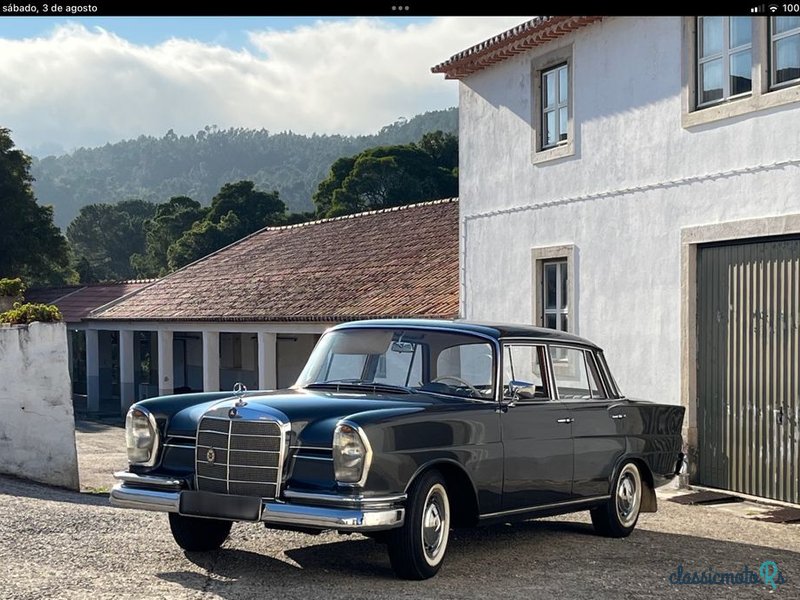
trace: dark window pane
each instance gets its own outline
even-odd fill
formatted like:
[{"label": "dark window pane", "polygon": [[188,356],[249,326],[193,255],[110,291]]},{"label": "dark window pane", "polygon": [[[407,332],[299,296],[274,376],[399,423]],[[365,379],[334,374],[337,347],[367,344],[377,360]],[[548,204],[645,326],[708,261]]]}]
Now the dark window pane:
[{"label": "dark window pane", "polygon": [[568,112],[567,107],[559,109],[559,141],[563,141],[567,139]]},{"label": "dark window pane", "polygon": [[566,314],[563,314],[562,317],[561,330],[564,331],[568,331],[568,318]]},{"label": "dark window pane", "polygon": [[730,48],[734,48],[751,43],[752,37],[752,21],[751,17],[730,17]]},{"label": "dark window pane", "polygon": [[776,41],[774,54],[775,66],[775,84],[778,84],[800,78],[800,35],[793,35]]},{"label": "dark window pane", "polygon": [[545,308],[550,309],[556,308],[557,278],[557,264],[545,264]]},{"label": "dark window pane", "polygon": [[703,17],[701,20],[702,24],[701,29],[700,57],[706,57],[721,52],[723,45],[723,17]]},{"label": "dark window pane", "polygon": [[800,28],[800,17],[793,17],[786,16],[782,17],[773,17],[773,33],[784,33],[796,28]]},{"label": "dark window pane", "polygon": [[701,65],[700,67],[701,93],[700,102],[705,103],[722,99],[723,95],[723,64],[721,58]]},{"label": "dark window pane", "polygon": [[752,71],[751,52],[749,50],[731,55],[730,60],[730,84],[731,96],[752,91]]},{"label": "dark window pane", "polygon": [[546,315],[545,316],[545,327],[548,328],[553,329],[557,329],[556,323],[557,315],[555,314],[548,314]]},{"label": "dark window pane", "polygon": [[568,272],[567,267],[567,263],[562,263],[560,266],[560,271],[561,301],[561,308],[563,309],[567,307],[568,296],[567,289],[567,278]]}]

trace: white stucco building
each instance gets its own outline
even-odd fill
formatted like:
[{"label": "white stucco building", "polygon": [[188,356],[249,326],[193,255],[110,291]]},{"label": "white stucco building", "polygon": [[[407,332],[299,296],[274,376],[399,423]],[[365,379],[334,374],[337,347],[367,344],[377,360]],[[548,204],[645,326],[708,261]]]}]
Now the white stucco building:
[{"label": "white stucco building", "polygon": [[800,17],[633,18],[539,17],[456,55],[432,70],[459,81],[461,314],[468,318],[528,322],[568,329],[604,347],[620,386],[628,395],[686,405],[685,425],[695,482],[799,503],[800,390],[798,340],[800,305]]}]

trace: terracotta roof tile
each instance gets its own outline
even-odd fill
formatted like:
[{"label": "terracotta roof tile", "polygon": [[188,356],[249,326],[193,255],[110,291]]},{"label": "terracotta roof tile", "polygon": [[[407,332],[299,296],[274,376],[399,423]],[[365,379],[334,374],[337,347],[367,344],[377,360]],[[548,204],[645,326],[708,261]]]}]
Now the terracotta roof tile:
[{"label": "terracotta roof tile", "polygon": [[458,315],[459,276],[458,271],[458,202],[454,199],[420,204],[279,228],[267,228],[198,261],[93,314],[91,318],[107,320],[250,321],[339,321],[363,318],[410,317],[452,318]]},{"label": "terracotta roof tile", "polygon": [[452,56],[447,60],[431,68],[432,73],[444,73],[446,79],[460,79],[535,47],[540,46],[580,28],[601,20],[600,16],[543,16],[534,18],[460,52]]},{"label": "terracotta roof tile", "polygon": [[88,315],[91,311],[144,287],[154,280],[137,280],[79,286],[67,286],[55,288],[43,288],[29,290],[25,295],[27,301],[51,304],[55,304],[61,312],[65,322],[79,322]]}]

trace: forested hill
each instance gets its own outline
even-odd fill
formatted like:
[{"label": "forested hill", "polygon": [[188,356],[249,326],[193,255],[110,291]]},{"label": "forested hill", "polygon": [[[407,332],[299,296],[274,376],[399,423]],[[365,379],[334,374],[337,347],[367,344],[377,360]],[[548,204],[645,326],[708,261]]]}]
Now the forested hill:
[{"label": "forested hill", "polygon": [[136,198],[161,203],[174,196],[188,196],[206,205],[225,183],[249,179],[264,191],[278,190],[290,212],[312,211],[311,197],[319,182],[325,178],[332,163],[340,157],[354,155],[369,147],[407,143],[419,140],[424,133],[439,130],[457,134],[457,108],[445,110],[429,112],[385,126],[377,134],[357,136],[327,135],[301,135],[290,132],[272,133],[265,130],[237,129],[220,130],[210,126],[194,135],[178,136],[171,131],[161,138],[145,136],[91,149],[82,148],[63,156],[34,159],[31,172],[35,178],[34,190],[39,203],[55,206],[55,223],[64,230],[84,204],[114,203],[127,199]]}]

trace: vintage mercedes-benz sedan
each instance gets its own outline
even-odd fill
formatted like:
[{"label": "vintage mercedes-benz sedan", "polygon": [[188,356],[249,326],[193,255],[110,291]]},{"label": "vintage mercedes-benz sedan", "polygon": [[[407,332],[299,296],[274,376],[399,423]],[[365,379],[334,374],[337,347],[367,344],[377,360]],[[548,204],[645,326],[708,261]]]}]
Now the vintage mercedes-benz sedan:
[{"label": "vintage mercedes-benz sedan", "polygon": [[614,381],[601,349],[582,338],[552,330],[513,325],[480,324],[461,321],[375,320],[333,326],[319,341],[294,387],[283,391],[187,394],[148,399],[131,406],[125,427],[130,470],[114,474],[119,481],[110,494],[114,506],[167,512],[174,540],[187,551],[210,551],[222,546],[234,521],[261,521],[268,527],[313,533],[325,530],[362,533],[386,544],[393,569],[401,578],[422,579],[433,576],[443,563],[451,528],[588,510],[597,533],[624,538],[635,528],[640,512],[656,511],[655,489],[685,469],[681,435],[684,407],[624,398]]}]

